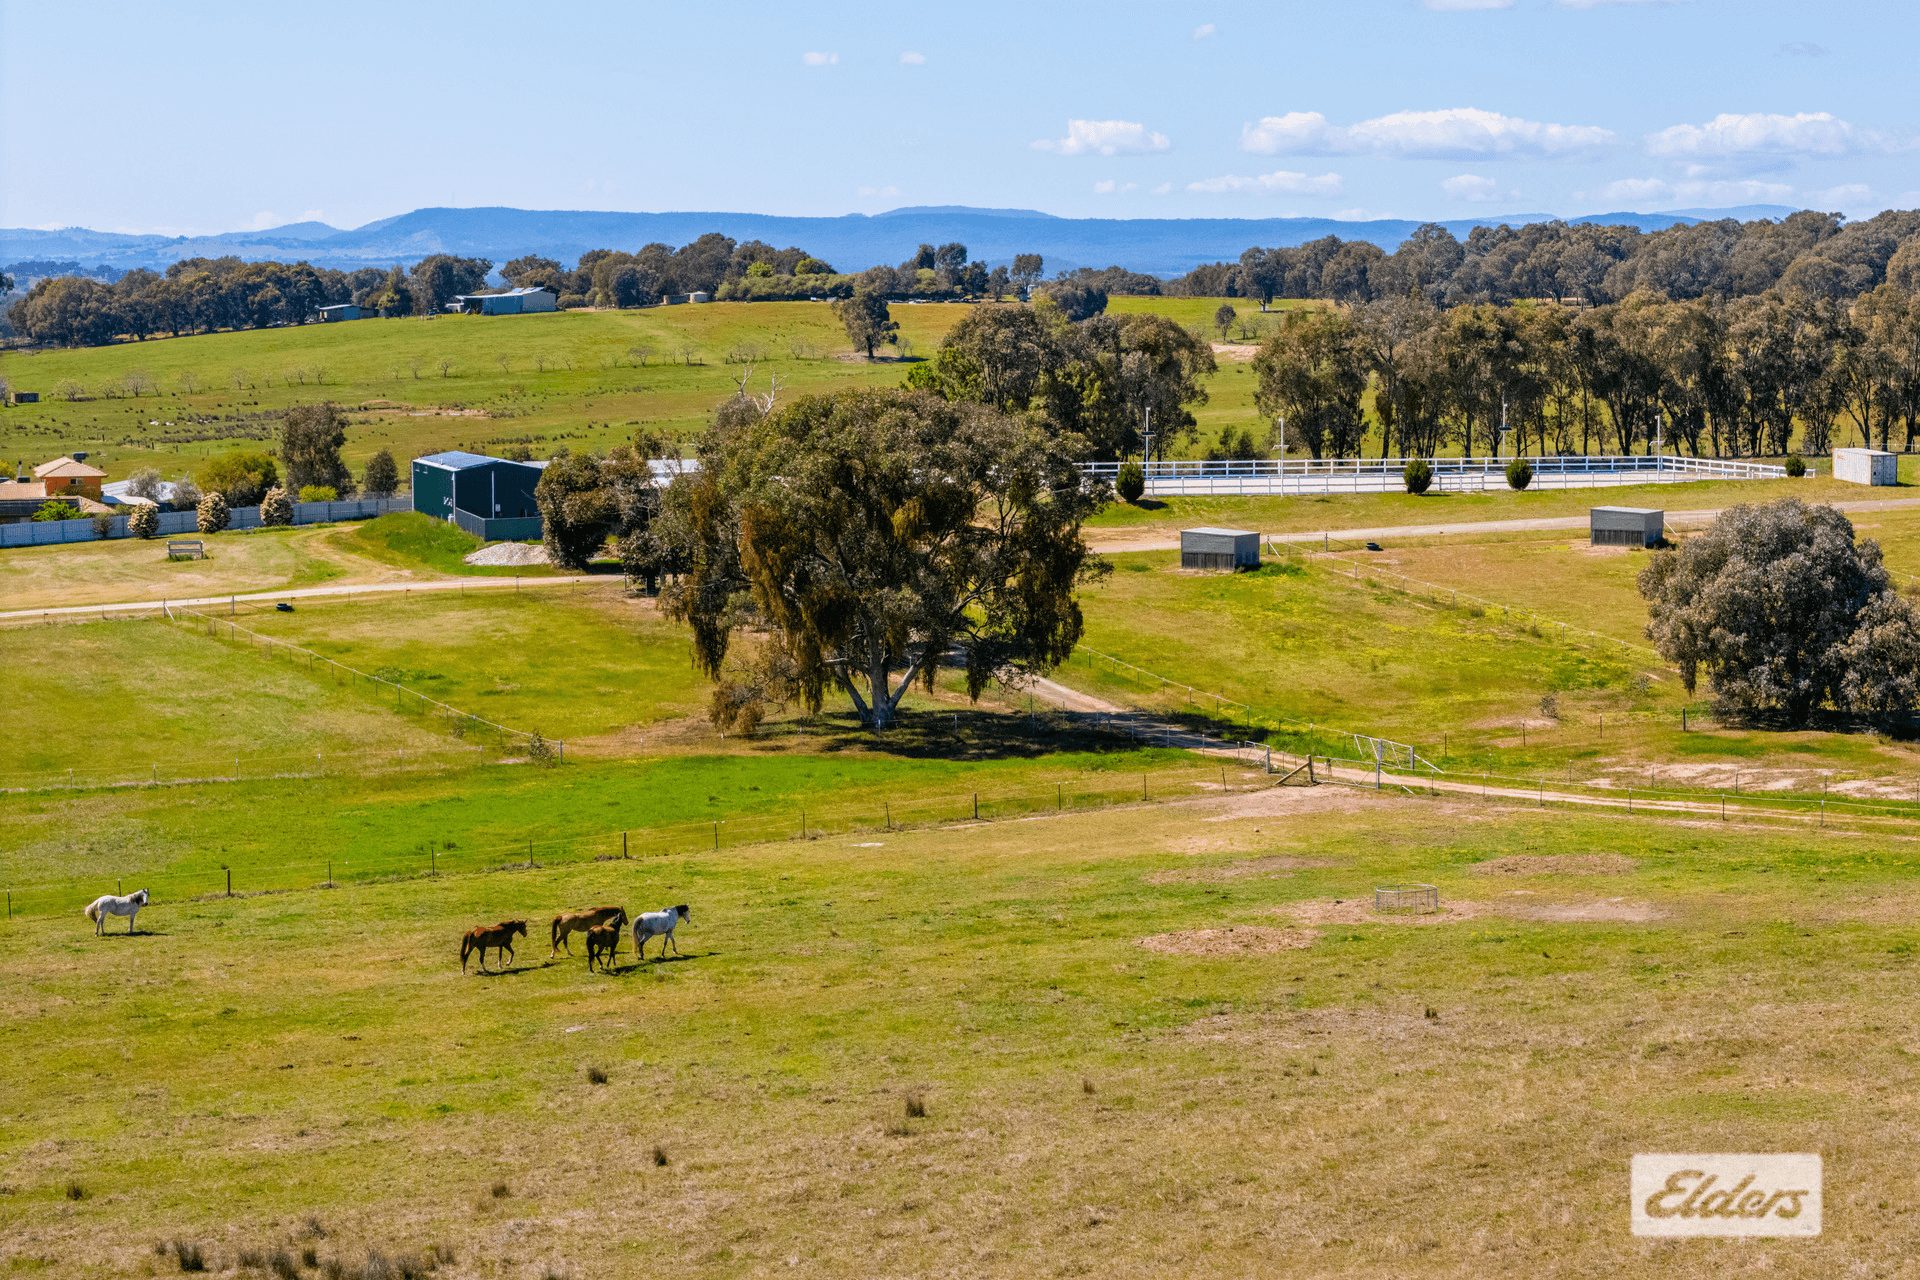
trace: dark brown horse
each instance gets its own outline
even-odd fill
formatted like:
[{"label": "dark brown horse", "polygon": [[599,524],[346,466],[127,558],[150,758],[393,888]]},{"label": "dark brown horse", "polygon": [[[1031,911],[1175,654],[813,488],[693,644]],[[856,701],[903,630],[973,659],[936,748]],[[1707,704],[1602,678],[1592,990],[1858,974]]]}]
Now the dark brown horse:
[{"label": "dark brown horse", "polygon": [[592,970],[597,958],[603,972],[609,971],[609,966],[617,954],[617,950],[622,934],[622,923],[618,924],[611,923],[590,928],[587,932],[588,969]]},{"label": "dark brown horse", "polygon": [[596,926],[611,924],[618,929],[627,923],[628,917],[623,907],[605,906],[591,910],[563,914],[555,917],[552,922],[552,946],[550,961],[564,943],[571,955],[569,935],[574,932],[586,932]]},{"label": "dark brown horse", "polygon": [[473,952],[478,951],[482,972],[486,971],[485,951],[490,948],[504,952],[507,965],[512,963],[514,954],[511,939],[515,934],[524,937],[528,934],[525,920],[502,922],[493,926],[484,926],[471,929],[463,938],[461,948],[462,971],[466,971],[468,958]]}]

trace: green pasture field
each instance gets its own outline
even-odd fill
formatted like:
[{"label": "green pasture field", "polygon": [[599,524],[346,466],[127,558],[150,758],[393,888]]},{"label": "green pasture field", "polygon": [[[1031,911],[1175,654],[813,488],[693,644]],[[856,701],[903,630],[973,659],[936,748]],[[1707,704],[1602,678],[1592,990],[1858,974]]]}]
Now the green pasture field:
[{"label": "green pasture field", "polygon": [[73,769],[83,785],[90,779],[130,780],[233,775],[235,756],[243,757],[245,770],[311,769],[317,754],[343,766],[350,759],[390,755],[396,751],[445,752],[450,743],[410,719],[397,718],[368,699],[311,678],[303,670],[264,661],[164,622],[143,619],[0,629],[0,669],[7,672],[10,733],[0,768],[0,787],[45,786]]},{"label": "green pasture field", "polygon": [[[1898,1274],[1914,1252],[1905,1100],[1919,1087],[1914,853],[1856,837],[1519,810],[1321,786],[1134,809],[225,900],[156,899],[134,935],[96,939],[78,911],[0,924],[0,1017],[11,1051],[0,1137],[0,1263],[10,1274],[87,1277],[172,1274],[171,1240],[202,1248],[211,1271],[312,1248],[316,1264],[440,1253],[444,1276],[748,1275],[1664,1276]],[[1818,1151],[1825,1157],[1825,1232],[1806,1241],[1639,1241],[1627,1234],[1627,1164],[1636,1151]],[[637,962],[627,941],[611,973],[587,973],[581,948],[546,963],[545,919],[604,901],[636,910],[689,903],[676,958]],[[530,924],[504,976],[459,971],[460,933],[504,917]],[[1408,879],[1439,886],[1444,915],[1422,926],[1372,913],[1372,887]],[[334,838],[297,811],[275,816],[305,847]],[[399,828],[414,814],[373,797],[366,815]]]},{"label": "green pasture field", "polygon": [[45,609],[143,600],[184,599],[329,585],[343,587],[451,577],[553,577],[563,572],[547,565],[507,566],[467,565],[461,559],[484,544],[452,524],[415,513],[395,513],[366,522],[184,534],[203,542],[204,559],[168,559],[164,539],[122,539],[7,549],[0,553],[0,610]]},{"label": "green pasture field", "polygon": [[[1174,497],[1110,504],[1087,523],[1102,539],[1124,541],[1129,534],[1173,535],[1181,528],[1210,524],[1276,533],[1581,516],[1597,505],[1643,506],[1672,511],[1718,509],[1741,503],[1764,503],[1792,495],[1807,503],[1898,500],[1915,496],[1907,487],[1871,489],[1822,477],[1796,480],[1708,481],[1585,489],[1513,491],[1502,489],[1480,493],[1398,493],[1265,496]],[[1881,518],[1875,513],[1859,517],[1863,521]]]},{"label": "green pasture field", "polygon": [[375,593],[353,603],[303,599],[292,613],[262,612],[244,621],[247,628],[370,673],[491,721],[590,748],[594,739],[611,748],[656,722],[703,713],[710,686],[693,668],[685,629],[660,617],[652,600],[629,598],[617,581],[583,587],[553,586],[519,594],[494,587],[470,596],[439,592],[408,597]]},{"label": "green pasture field", "polygon": [[[1748,787],[1808,792],[1853,779],[1874,780],[1872,790],[1910,797],[1920,773],[1920,755],[1912,744],[1869,733],[1720,727],[1707,716],[1706,692],[1692,701],[1641,636],[1636,651],[1588,636],[1562,635],[1548,619],[1630,638],[1637,597],[1630,573],[1645,557],[1592,555],[1561,543],[1529,542],[1381,556],[1401,571],[1484,597],[1541,609],[1543,620],[1391,589],[1392,578],[1348,576],[1347,566],[1295,557],[1269,562],[1256,572],[1227,575],[1181,570],[1176,552],[1133,552],[1110,556],[1117,570],[1082,596],[1087,647],[1179,683],[1167,686],[1081,653],[1054,676],[1059,682],[1123,705],[1141,706],[1234,733],[1237,726],[1278,726],[1275,744],[1351,756],[1358,751],[1342,730],[1406,741],[1446,768],[1542,778],[1638,780],[1651,765],[1660,771],[1644,783],[1701,788],[1732,787],[1737,769]],[[1252,705],[1251,713],[1185,692],[1187,687]],[[1558,705],[1549,716],[1540,701],[1550,695]]]}]

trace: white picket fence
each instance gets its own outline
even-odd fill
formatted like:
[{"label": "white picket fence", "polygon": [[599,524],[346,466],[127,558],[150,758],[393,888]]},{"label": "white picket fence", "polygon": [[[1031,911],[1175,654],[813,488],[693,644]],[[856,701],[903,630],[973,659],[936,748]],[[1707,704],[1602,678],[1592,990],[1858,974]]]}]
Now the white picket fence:
[{"label": "white picket fence", "polygon": [[[0,524],[0,548],[85,542],[103,539],[92,517],[70,520]],[[293,504],[293,524],[298,525],[369,519],[392,512],[413,510],[411,496]],[[197,532],[197,512],[190,510],[159,513],[157,536],[174,536]],[[262,527],[258,507],[242,507],[231,511],[229,529],[243,530]],[[128,538],[128,515],[118,514],[106,518],[106,538]]]},{"label": "white picket fence", "polygon": [[[1360,459],[1169,460],[1144,463],[1147,496],[1273,495],[1402,491],[1408,458]],[[1668,455],[1546,456],[1526,458],[1533,471],[1532,488],[1576,488],[1721,479],[1781,479],[1787,477],[1784,465],[1737,460]],[[1507,488],[1506,469],[1512,458],[1429,458],[1435,492],[1470,492]],[[1082,473],[1112,481],[1123,464],[1116,462],[1078,463]]]}]

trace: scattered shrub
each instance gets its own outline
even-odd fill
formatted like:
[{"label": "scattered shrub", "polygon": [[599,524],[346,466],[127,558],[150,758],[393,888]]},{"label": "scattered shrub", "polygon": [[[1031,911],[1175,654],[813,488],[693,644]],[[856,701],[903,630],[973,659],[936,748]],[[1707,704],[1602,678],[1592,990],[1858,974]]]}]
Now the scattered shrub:
[{"label": "scattered shrub", "polygon": [[317,1250],[310,1245],[301,1251],[301,1264],[308,1269],[318,1268],[319,1264]]},{"label": "scattered shrub", "polygon": [[143,502],[132,506],[128,519],[128,530],[133,536],[143,539],[151,539],[158,535],[158,507],[150,502]]},{"label": "scattered shrub", "polygon": [[1533,470],[1529,461],[1523,458],[1516,458],[1507,465],[1506,478],[1511,490],[1524,491],[1530,484],[1533,477]]},{"label": "scattered shrub", "polygon": [[1097,1093],[1096,1087],[1090,1078],[1083,1077],[1081,1084],[1083,1093],[1087,1095],[1093,1095]]},{"label": "scattered shrub", "polygon": [[1412,459],[1405,466],[1403,476],[1406,492],[1416,495],[1424,494],[1431,486],[1433,475],[1432,466],[1425,459]]},{"label": "scattered shrub", "polygon": [[87,1193],[83,1184],[76,1180],[68,1183],[65,1189],[66,1198],[73,1201],[79,1201],[84,1199]]},{"label": "scattered shrub", "polygon": [[400,1280],[424,1280],[431,1267],[416,1255],[406,1254],[397,1258],[394,1263],[394,1269]]},{"label": "scattered shrub", "polygon": [[559,296],[556,305],[558,309],[572,309],[583,308],[588,305],[586,297],[578,293],[570,293]]},{"label": "scattered shrub", "polygon": [[390,450],[382,449],[368,459],[363,477],[363,488],[370,497],[391,497],[399,488],[399,472],[394,458]]},{"label": "scattered shrub", "polygon": [[395,1271],[390,1261],[382,1253],[370,1249],[361,1268],[358,1280],[395,1280]]},{"label": "scattered shrub", "polygon": [[443,1241],[429,1247],[429,1252],[435,1266],[451,1266],[458,1262],[457,1252],[451,1244]]},{"label": "scattered shrub", "polygon": [[181,1272],[197,1273],[207,1271],[206,1262],[200,1246],[177,1239],[171,1243],[171,1250]]},{"label": "scattered shrub", "polygon": [[504,1181],[496,1181],[491,1188],[491,1195],[496,1199],[507,1198],[511,1193],[508,1184]]},{"label": "scattered shrub", "polygon": [[334,487],[323,485],[308,485],[302,487],[299,494],[299,502],[333,502],[339,500],[338,492]]},{"label": "scattered shrub", "polygon": [[112,532],[113,519],[112,515],[96,514],[92,520],[92,527],[97,538],[108,538]]},{"label": "scattered shrub", "polygon": [[1144,493],[1145,483],[1144,469],[1137,463],[1128,462],[1119,469],[1115,483],[1116,492],[1125,501],[1129,503],[1137,502]]},{"label": "scattered shrub", "polygon": [[1548,693],[1541,697],[1538,704],[1541,714],[1550,719],[1558,719],[1559,715],[1556,694]]},{"label": "scattered shrub", "polygon": [[275,1249],[268,1261],[269,1268],[279,1280],[299,1280],[300,1272],[292,1255],[283,1247]]},{"label": "scattered shrub", "polygon": [[598,1066],[592,1066],[587,1069],[586,1074],[590,1082],[597,1085],[607,1084],[609,1079],[607,1072]]},{"label": "scattered shrub", "polygon": [[918,1094],[909,1094],[905,1099],[905,1113],[908,1118],[923,1118],[927,1115],[924,1097]]},{"label": "scattered shrub", "polygon": [[558,750],[536,730],[528,743],[528,758],[536,764],[547,767],[551,767],[558,763]]},{"label": "scattered shrub", "polygon": [[666,1167],[669,1163],[668,1156],[661,1145],[655,1144],[652,1151],[653,1161],[656,1167]]},{"label": "scattered shrub", "polygon": [[80,518],[82,514],[78,508],[67,502],[61,500],[44,503],[35,513],[32,518],[35,522],[49,522]]},{"label": "scattered shrub", "polygon": [[292,503],[285,489],[276,486],[266,492],[259,509],[262,526],[287,526],[293,523]]},{"label": "scattered shrub", "polygon": [[1798,478],[1804,477],[1807,468],[1803,457],[1798,454],[1788,455],[1785,464],[1786,473],[1789,477]]},{"label": "scattered shrub", "polygon": [[210,491],[203,497],[197,508],[197,529],[203,534],[212,534],[225,529],[230,525],[231,513],[226,497],[218,491]]},{"label": "scattered shrub", "polygon": [[246,1269],[259,1269],[265,1265],[265,1256],[257,1249],[242,1247],[237,1251],[236,1263],[239,1268]]},{"label": "scattered shrub", "polygon": [[346,1280],[346,1269],[343,1263],[337,1258],[329,1258],[322,1269],[325,1280]]}]

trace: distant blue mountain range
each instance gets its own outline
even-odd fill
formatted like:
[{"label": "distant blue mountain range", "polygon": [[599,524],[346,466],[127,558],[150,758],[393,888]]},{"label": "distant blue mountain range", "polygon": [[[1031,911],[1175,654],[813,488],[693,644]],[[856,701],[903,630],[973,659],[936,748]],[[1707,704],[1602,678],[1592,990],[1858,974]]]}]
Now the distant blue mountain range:
[{"label": "distant blue mountain range", "polygon": [[[497,264],[531,252],[571,264],[584,251],[601,248],[633,250],[655,240],[678,246],[716,230],[737,240],[760,239],[781,247],[797,245],[844,271],[902,262],[922,243],[964,242],[973,258],[997,265],[1020,253],[1042,253],[1048,269],[1115,266],[1162,275],[1180,274],[1201,263],[1236,259],[1248,246],[1292,246],[1329,235],[1372,242],[1390,252],[1420,224],[1413,220],[1346,221],[1323,218],[1227,219],[1065,219],[1031,210],[922,205],[880,214],[806,218],[723,212],[643,213],[428,207],[345,231],[318,222],[197,237],[141,236],[73,228],[56,230],[0,229],[0,264],[35,260],[160,269],[184,257],[234,255],[247,259],[300,259],[335,268],[407,265],[436,252],[491,259]],[[1567,221],[1630,225],[1649,231],[1716,218],[1777,219],[1795,211],[1788,206],[1758,205],[1727,209],[1590,215]],[[1554,215],[1537,213],[1444,221],[1462,239],[1476,226],[1550,221]]]}]

